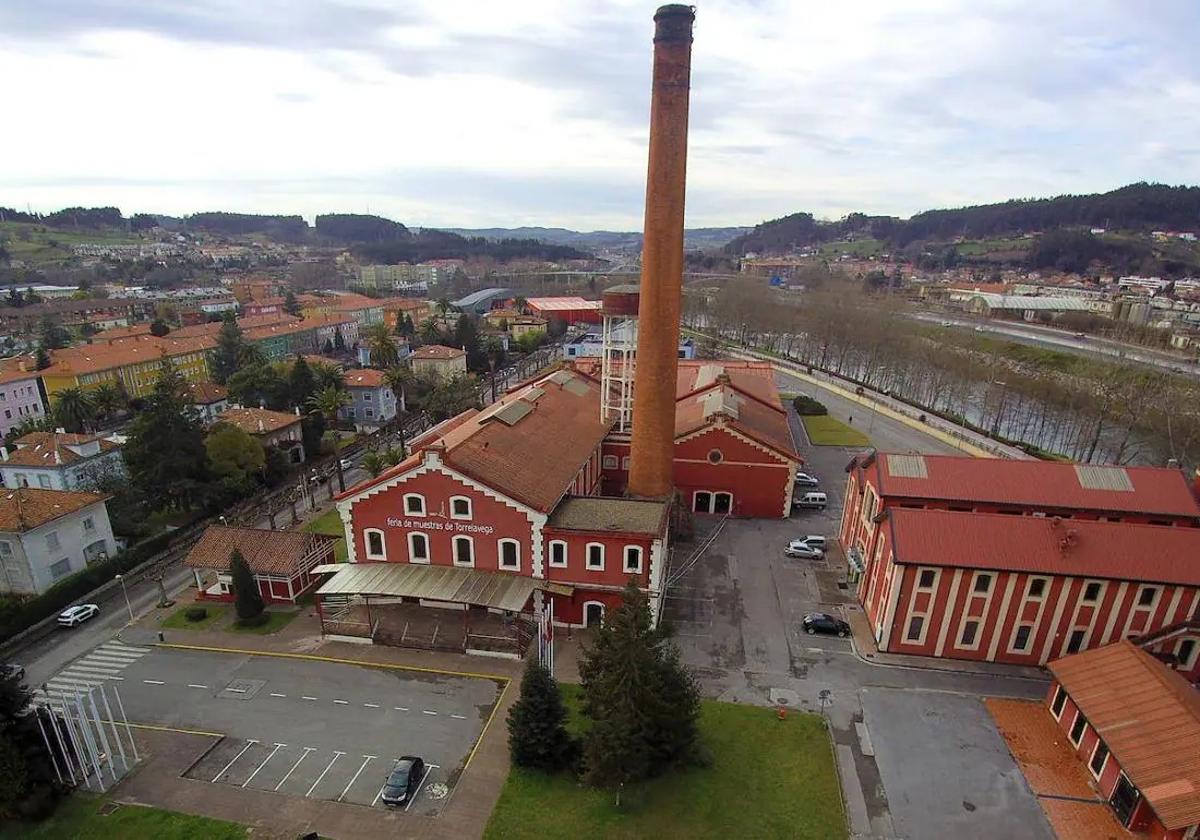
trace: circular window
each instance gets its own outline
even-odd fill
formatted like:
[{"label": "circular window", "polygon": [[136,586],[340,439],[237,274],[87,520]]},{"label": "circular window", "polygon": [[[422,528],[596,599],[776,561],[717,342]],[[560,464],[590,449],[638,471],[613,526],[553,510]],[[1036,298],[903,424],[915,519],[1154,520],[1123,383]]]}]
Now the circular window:
[{"label": "circular window", "polygon": [[708,452],[707,459],[711,464],[719,464],[723,459],[723,453],[718,449],[713,449]]}]

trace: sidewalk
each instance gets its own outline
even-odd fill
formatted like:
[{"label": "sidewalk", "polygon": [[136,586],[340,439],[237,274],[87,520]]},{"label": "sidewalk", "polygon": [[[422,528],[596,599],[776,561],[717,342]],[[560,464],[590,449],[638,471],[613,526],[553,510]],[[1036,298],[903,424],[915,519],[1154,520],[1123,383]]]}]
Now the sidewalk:
[{"label": "sidewalk", "polygon": [[844,612],[852,628],[852,638],[855,655],[862,661],[875,666],[904,668],[931,671],[1034,680],[1045,683],[1049,678],[1045,670],[1039,667],[1012,665],[1000,663],[973,661],[889,653],[879,651],[869,622],[864,611],[858,605],[848,605]]}]

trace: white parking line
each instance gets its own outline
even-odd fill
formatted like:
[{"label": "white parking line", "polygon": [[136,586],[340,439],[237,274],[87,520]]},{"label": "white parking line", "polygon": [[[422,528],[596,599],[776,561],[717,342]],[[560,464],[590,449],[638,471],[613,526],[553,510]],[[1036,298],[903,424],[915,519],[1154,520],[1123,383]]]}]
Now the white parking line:
[{"label": "white parking line", "polygon": [[162,685],[166,684],[162,681],[143,679],[143,684],[156,685]]},{"label": "white parking line", "polygon": [[429,710],[423,710],[423,714],[434,716],[438,716],[438,712]]},{"label": "white parking line", "polygon": [[420,790],[434,765],[427,765],[426,770],[413,794],[409,798],[404,810],[407,812],[418,795]]},{"label": "white parking line", "polygon": [[246,693],[247,691],[246,689],[236,688],[226,688],[225,691],[232,693]]},{"label": "white parking line", "polygon": [[386,787],[386,781],[385,784],[382,786],[374,799],[371,804],[371,807],[374,807],[379,800],[383,792]]},{"label": "white parking line", "polygon": [[340,699],[335,699],[332,701],[336,704],[344,705],[348,705],[348,701]]},{"label": "white parking line", "polygon": [[245,788],[261,769],[277,753],[280,748],[288,746],[285,744],[275,743],[274,748],[271,752],[243,783],[240,787]]},{"label": "white parking line", "polygon": [[275,697],[279,697],[284,698],[288,695],[281,693],[270,692],[270,696]]},{"label": "white parking line", "polygon": [[213,777],[212,782],[215,782],[253,745],[259,743],[258,740],[248,739],[247,743],[237,755],[220,771]]},{"label": "white parking line", "polygon": [[449,716],[454,719],[464,720],[467,718],[463,715],[453,714]]},{"label": "white parking line", "polygon": [[311,752],[315,751],[315,748],[305,747],[302,756],[298,759],[275,787],[274,790],[277,791],[287,780],[294,771],[307,756]]},{"label": "white parking line", "polygon": [[363,703],[363,706],[367,708],[379,708],[379,704],[369,703]]},{"label": "white parking line", "polygon": [[393,709],[397,711],[401,711],[406,712],[410,710],[406,707],[393,707]]},{"label": "white parking line", "polygon": [[311,696],[302,696],[302,700],[309,701],[316,701],[318,698]]},{"label": "white parking line", "polygon": [[305,795],[306,798],[310,796],[313,791],[322,780],[337,760],[346,753],[339,751],[335,751],[334,755],[329,763],[309,789]]},{"label": "white parking line", "polygon": [[370,761],[378,756],[366,755],[363,762],[358,770],[353,776],[337,799],[337,801],[341,802],[346,794]]},{"label": "white parking line", "polygon": [[208,687],[207,685],[195,684],[189,684],[186,686],[190,688],[201,689],[207,689]]}]

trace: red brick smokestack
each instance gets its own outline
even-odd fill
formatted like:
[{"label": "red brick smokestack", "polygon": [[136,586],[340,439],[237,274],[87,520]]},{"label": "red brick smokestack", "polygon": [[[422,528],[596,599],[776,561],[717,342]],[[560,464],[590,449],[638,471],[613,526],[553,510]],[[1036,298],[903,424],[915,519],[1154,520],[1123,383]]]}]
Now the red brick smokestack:
[{"label": "red brick smokestack", "polygon": [[660,7],[655,14],[653,81],[635,383],[629,495],[644,497],[662,497],[671,493],[675,418],[675,400],[684,250],[683,245],[690,65],[694,8],[674,3]]}]

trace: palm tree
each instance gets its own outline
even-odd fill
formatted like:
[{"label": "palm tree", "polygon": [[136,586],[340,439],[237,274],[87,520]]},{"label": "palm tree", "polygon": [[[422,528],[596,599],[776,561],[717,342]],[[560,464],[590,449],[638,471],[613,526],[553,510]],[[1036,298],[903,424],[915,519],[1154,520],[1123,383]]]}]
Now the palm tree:
[{"label": "palm tree", "polygon": [[391,368],[399,362],[399,354],[391,333],[385,323],[378,323],[366,328],[366,344],[369,350],[372,366],[383,368]]},{"label": "palm tree", "polygon": [[363,458],[361,464],[366,471],[373,477],[378,476],[383,470],[386,464],[382,456],[378,452],[372,451],[366,454]]},{"label": "palm tree", "polygon": [[329,388],[344,389],[344,374],[342,368],[337,364],[315,363],[310,366],[312,371],[316,391],[321,391]]},{"label": "palm tree", "polygon": [[423,321],[417,331],[417,337],[421,344],[435,344],[440,343],[443,339],[442,331],[434,319],[430,318]]},{"label": "palm tree", "polygon": [[406,442],[404,436],[404,424],[401,412],[407,412],[407,406],[406,393],[415,382],[415,376],[410,368],[406,366],[396,365],[384,372],[384,380],[394,396],[397,404],[397,427],[399,436],[400,454],[400,461],[406,456]]},{"label": "palm tree", "polygon": [[90,396],[97,414],[101,418],[106,419],[125,406],[124,396],[118,388],[109,382],[102,382],[92,389]]},{"label": "palm tree", "polygon": [[87,432],[97,413],[96,404],[91,394],[76,386],[71,386],[57,393],[53,409],[54,416],[57,422],[69,432]]},{"label": "palm tree", "polygon": [[444,295],[437,300],[435,305],[439,315],[444,318],[447,314],[450,308],[450,302]]},{"label": "palm tree", "polygon": [[308,404],[312,413],[321,415],[325,418],[327,428],[335,429],[335,463],[340,493],[345,491],[345,487],[340,452],[337,447],[336,422],[341,409],[350,404],[352,400],[349,394],[343,389],[331,386],[318,391],[308,398]]}]

